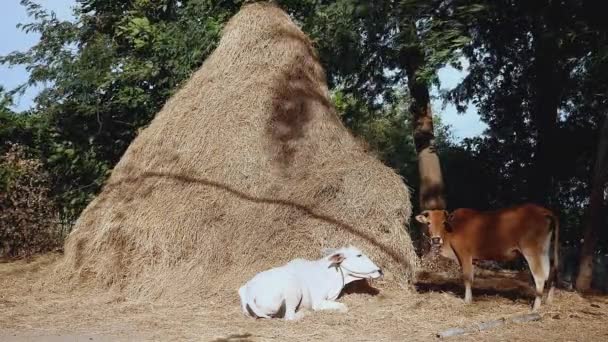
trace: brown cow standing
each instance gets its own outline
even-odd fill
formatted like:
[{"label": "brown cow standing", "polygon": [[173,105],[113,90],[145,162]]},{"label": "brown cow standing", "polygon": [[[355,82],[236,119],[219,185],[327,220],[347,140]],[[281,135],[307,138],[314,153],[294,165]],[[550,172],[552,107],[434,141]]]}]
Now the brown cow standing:
[{"label": "brown cow standing", "polygon": [[[470,303],[472,299],[471,286],[473,279],[473,260],[489,260],[504,261],[511,260],[517,257],[519,252],[524,256],[529,266],[536,285],[536,296],[533,307],[535,312],[540,306],[545,283],[552,272],[552,282],[546,302],[551,302],[557,277],[558,243],[559,224],[556,216],[548,209],[532,204],[528,204],[494,211],[482,212],[470,209],[458,209],[449,214],[444,210],[427,210],[416,216],[416,220],[427,225],[432,247],[439,251],[441,255],[458,261],[462,269],[465,287],[465,303]],[[554,262],[551,268],[549,253],[552,234],[554,238]]]}]

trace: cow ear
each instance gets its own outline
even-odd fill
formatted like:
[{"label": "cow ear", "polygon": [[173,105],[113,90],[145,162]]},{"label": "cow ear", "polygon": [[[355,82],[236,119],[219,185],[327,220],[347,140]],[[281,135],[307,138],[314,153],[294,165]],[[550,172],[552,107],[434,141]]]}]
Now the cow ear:
[{"label": "cow ear", "polygon": [[337,250],[337,248],[322,248],[321,251],[322,256],[325,257],[326,257],[336,252]]},{"label": "cow ear", "polygon": [[344,261],[345,257],[343,253],[336,253],[330,256],[329,260],[331,263],[330,267],[331,266],[337,266],[341,264]]},{"label": "cow ear", "polygon": [[454,214],[452,213],[447,212],[449,211],[444,210],[446,218],[447,223],[448,222],[452,222],[454,217]]},{"label": "cow ear", "polygon": [[445,230],[448,232],[452,232],[452,224],[453,214],[450,214],[448,211],[444,210],[445,216],[445,223],[444,221]]},{"label": "cow ear", "polygon": [[423,211],[423,212],[415,217],[416,220],[421,223],[426,224],[428,223],[428,213],[427,211]]}]

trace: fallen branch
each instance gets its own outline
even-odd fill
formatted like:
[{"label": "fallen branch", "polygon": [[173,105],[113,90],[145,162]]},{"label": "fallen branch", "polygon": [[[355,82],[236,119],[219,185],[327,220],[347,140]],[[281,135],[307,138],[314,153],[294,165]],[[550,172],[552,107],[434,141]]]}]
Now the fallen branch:
[{"label": "fallen branch", "polygon": [[438,333],[436,337],[442,338],[461,335],[471,333],[487,330],[509,323],[522,323],[532,321],[537,321],[541,319],[541,316],[537,313],[533,313],[529,314],[526,314],[514,316],[506,318],[502,318],[486,322],[482,322],[473,324],[465,327],[461,327],[451,328]]}]

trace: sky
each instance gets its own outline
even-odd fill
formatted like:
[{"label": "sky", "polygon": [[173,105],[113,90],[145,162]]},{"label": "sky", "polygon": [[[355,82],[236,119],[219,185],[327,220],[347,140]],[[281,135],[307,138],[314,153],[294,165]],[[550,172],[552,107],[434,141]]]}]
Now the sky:
[{"label": "sky", "polygon": [[[443,100],[433,100],[432,106],[434,113],[440,114],[443,122],[450,126],[455,139],[460,142],[463,139],[478,136],[483,133],[487,126],[480,118],[477,112],[477,108],[472,104],[468,105],[466,111],[460,115],[453,104],[448,104],[444,106]],[[438,75],[442,90],[449,90],[454,88],[466,75],[466,70],[460,71],[450,66],[446,66],[438,71]],[[432,94],[437,96],[438,92],[437,89],[433,89]]]},{"label": "sky", "polygon": [[[17,24],[30,22],[24,8],[19,4],[20,0],[0,0],[0,55],[5,55],[13,51],[24,51],[36,43],[39,38],[37,34],[27,34],[16,28]],[[458,114],[455,107],[450,104],[443,108],[443,101],[437,99],[433,104],[433,110],[442,117],[442,121],[450,126],[455,139],[459,141],[464,138],[478,136],[488,127],[480,120],[475,107],[471,105],[464,114]],[[17,66],[9,68],[0,64],[0,84],[6,89],[12,89],[26,81],[29,74],[24,67]],[[42,6],[55,12],[59,19],[72,19],[72,9],[75,5],[75,0],[36,0]],[[462,79],[466,76],[466,71],[459,71],[449,66],[439,70],[439,77],[442,89],[451,89]],[[14,109],[18,111],[29,109],[33,104],[33,99],[43,86],[38,86],[33,88],[29,88],[24,95],[15,99]],[[437,94],[436,90],[432,91]]]},{"label": "sky", "polygon": [[[0,55],[5,55],[14,51],[23,51],[28,49],[38,41],[40,35],[32,33],[26,34],[15,26],[20,23],[27,23],[31,22],[23,6],[21,6],[19,0],[0,0]],[[10,90],[26,82],[29,74],[23,66],[16,66],[9,68],[4,65],[0,65],[0,83],[5,89]],[[59,19],[73,19],[71,7],[75,4],[74,0],[37,0],[43,7],[53,10]],[[28,89],[24,95],[15,99],[15,110],[24,110],[30,108],[34,97],[40,91],[41,86]]]}]

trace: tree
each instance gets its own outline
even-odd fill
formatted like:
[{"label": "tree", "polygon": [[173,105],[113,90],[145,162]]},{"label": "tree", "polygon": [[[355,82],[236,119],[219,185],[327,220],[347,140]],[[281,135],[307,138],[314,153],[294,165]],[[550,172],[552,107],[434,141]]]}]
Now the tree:
[{"label": "tree", "polygon": [[45,144],[36,144],[45,166],[51,172],[54,194],[65,211],[66,219],[73,221],[101,186],[112,167],[117,162],[140,128],[146,125],[167,99],[214,48],[224,22],[239,8],[240,2],[227,2],[221,6],[202,0],[181,1],[175,0],[143,1],[79,0],[76,9],[74,22],[59,20],[52,12],[48,12],[32,0],[21,0],[34,22],[21,26],[26,32],[38,32],[41,36],[40,41],[28,51],[12,53],[0,58],[0,63],[25,65],[30,71],[30,80],[16,91],[38,83],[51,84],[35,98],[36,106],[31,115],[41,121],[36,136],[44,137]]},{"label": "tree", "polygon": [[9,108],[12,104],[12,99],[10,95],[5,93],[4,88],[0,86],[0,150],[0,154],[7,152],[8,148],[8,142],[12,140],[15,135],[16,126],[14,112]]},{"label": "tree", "polygon": [[39,117],[28,113],[15,113],[11,108],[13,103],[11,92],[5,92],[2,86],[0,86],[0,156],[8,152],[12,144],[18,144],[24,146],[30,146],[34,144],[39,144],[43,138],[39,133],[39,129],[42,124]]},{"label": "tree", "polygon": [[488,135],[468,142],[479,163],[487,164],[487,169],[497,171],[496,180],[486,191],[493,194],[493,202],[498,206],[527,201],[536,201],[549,206],[561,214],[563,231],[562,242],[575,245],[581,236],[580,221],[582,210],[580,205],[589,198],[593,155],[597,147],[594,139],[606,106],[605,87],[607,80],[605,70],[606,24],[597,18],[598,4],[586,1],[550,1],[518,2],[503,0],[498,1],[477,1],[484,9],[481,15],[473,17],[467,22],[462,22],[472,40],[462,50],[469,63],[469,74],[457,88],[449,94],[449,98],[462,108],[470,101],[476,104],[483,119],[489,126]]},{"label": "tree", "polygon": [[[370,108],[395,100],[395,89],[407,87],[412,100],[409,110],[418,157],[420,185],[419,191],[420,207],[424,209],[445,208],[444,188],[440,164],[434,145],[433,115],[430,104],[429,88],[437,82],[436,70],[450,61],[457,64],[458,50],[468,42],[468,38],[464,36],[458,21],[448,16],[443,1],[421,1],[413,0],[368,2],[364,1],[341,0],[325,4],[319,1],[314,10],[307,9],[308,16],[295,16],[303,21],[305,30],[315,39],[324,63],[328,67],[330,85],[342,87],[343,91],[365,100]],[[475,15],[479,7],[464,5],[458,8],[457,15],[463,18]]]},{"label": "tree", "polygon": [[411,18],[405,27],[410,47],[402,54],[403,62],[407,76],[407,82],[409,90],[412,95],[412,101],[409,110],[412,120],[414,141],[418,158],[419,180],[419,201],[421,210],[436,209],[446,209],[444,190],[444,185],[439,158],[436,152],[434,141],[433,115],[430,101],[429,86],[425,80],[420,74],[425,63],[425,57],[418,42],[417,29]]},{"label": "tree", "polygon": [[[380,108],[373,110],[366,106],[364,101],[355,97],[351,94],[345,94],[340,90],[334,90],[333,99],[337,110],[346,124],[353,132],[357,136],[361,138],[366,142],[370,149],[374,153],[385,163],[396,170],[408,180],[408,184],[415,189],[420,189],[419,179],[417,179],[418,171],[416,167],[417,157],[417,152],[415,147],[413,131],[415,127],[412,123],[413,119],[407,109],[410,107],[412,100],[406,88],[395,93],[395,101],[391,103],[384,103]],[[450,127],[443,124],[438,116],[433,118],[435,135],[438,149],[442,156],[447,156],[453,148]]]},{"label": "tree", "polygon": [[579,272],[576,281],[576,289],[580,291],[588,291],[591,285],[593,270],[593,258],[598,239],[599,232],[603,218],[606,187],[608,180],[608,114],[604,120],[602,129],[599,133],[598,146],[593,175],[590,199],[589,201],[587,222],[584,235],[584,239],[580,259]]}]

